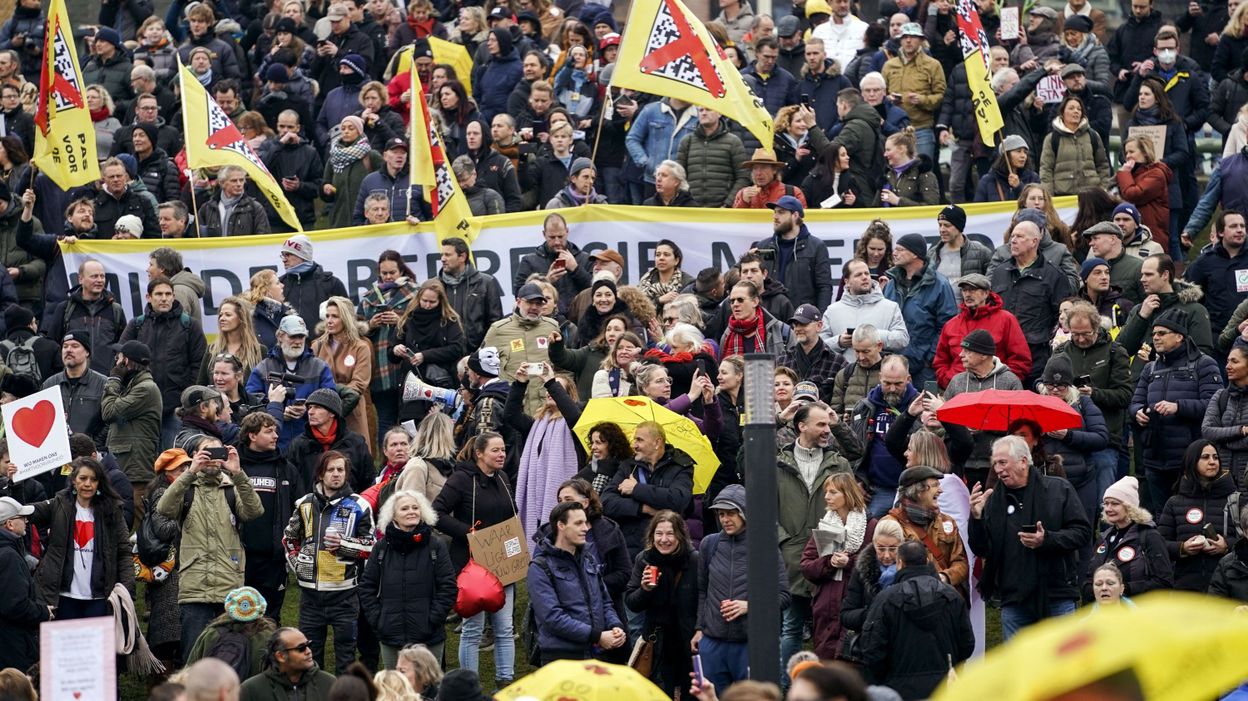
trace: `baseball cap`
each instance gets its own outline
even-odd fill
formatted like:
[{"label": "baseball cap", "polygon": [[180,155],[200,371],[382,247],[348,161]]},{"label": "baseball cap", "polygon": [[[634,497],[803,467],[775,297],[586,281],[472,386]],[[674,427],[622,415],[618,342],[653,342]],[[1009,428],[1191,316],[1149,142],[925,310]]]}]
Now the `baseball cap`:
[{"label": "baseball cap", "polygon": [[308,336],[308,329],[303,319],[299,315],[294,314],[283,317],[277,329],[288,336]]},{"label": "baseball cap", "polygon": [[346,18],[349,13],[345,5],[341,3],[336,3],[331,5],[326,15],[327,18],[333,21],[337,21]]},{"label": "baseball cap", "polygon": [[817,307],[811,304],[801,304],[794,312],[789,321],[802,324],[810,324],[823,318]]},{"label": "baseball cap", "polygon": [[547,296],[540,286],[535,283],[526,283],[521,287],[516,296],[519,299],[529,301],[541,300],[546,302]]},{"label": "baseball cap", "polygon": [[11,497],[2,497],[0,500],[0,523],[4,522],[19,516],[28,516],[32,514],[34,510],[33,505],[23,505],[19,502]]},{"label": "baseball cap", "polygon": [[767,207],[773,210],[778,209],[782,209],[796,213],[800,216],[804,216],[804,208],[800,200],[791,195],[784,195],[776,201],[772,203],[768,203]]},{"label": "baseball cap", "polygon": [[401,148],[408,151],[408,144],[404,138],[396,136],[386,141],[385,150],[388,150],[396,148]]},{"label": "baseball cap", "polygon": [[151,353],[149,347],[145,344],[137,340],[129,340],[124,343],[111,345],[109,348],[115,352],[120,353],[126,358],[133,361],[145,364],[150,363],[151,357]]}]

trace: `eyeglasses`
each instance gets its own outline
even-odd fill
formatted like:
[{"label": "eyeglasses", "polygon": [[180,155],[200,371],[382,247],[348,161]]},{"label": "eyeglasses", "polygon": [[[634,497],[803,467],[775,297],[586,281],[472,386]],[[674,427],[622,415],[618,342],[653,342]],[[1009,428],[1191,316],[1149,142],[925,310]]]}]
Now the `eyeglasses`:
[{"label": "eyeglasses", "polygon": [[1155,331],[1152,333],[1152,337],[1155,338],[1161,337],[1169,335],[1177,335],[1175,331],[1169,330],[1165,330],[1161,331]]},{"label": "eyeglasses", "polygon": [[310,641],[304,641],[304,642],[292,647],[287,648],[283,648],[282,652],[307,652],[310,648]]},{"label": "eyeglasses", "polygon": [[745,297],[732,297],[729,301],[733,304],[743,304],[747,302],[751,298]]}]

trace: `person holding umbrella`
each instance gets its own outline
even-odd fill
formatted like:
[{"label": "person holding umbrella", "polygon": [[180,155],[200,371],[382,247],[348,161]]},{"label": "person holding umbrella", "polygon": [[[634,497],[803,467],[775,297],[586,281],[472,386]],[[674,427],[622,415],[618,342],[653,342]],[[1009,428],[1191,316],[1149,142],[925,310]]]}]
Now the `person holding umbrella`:
[{"label": "person holding umbrella", "polygon": [[[950,400],[958,395],[990,389],[1013,390],[1023,390],[1020,378],[1004,363],[996,357],[997,345],[992,335],[985,329],[977,328],[965,335],[960,344],[960,360],[965,369],[951,378],[944,392],[944,400]],[[968,483],[986,482],[990,469],[991,444],[1000,434],[981,430],[974,433],[975,446],[962,467]]]}]

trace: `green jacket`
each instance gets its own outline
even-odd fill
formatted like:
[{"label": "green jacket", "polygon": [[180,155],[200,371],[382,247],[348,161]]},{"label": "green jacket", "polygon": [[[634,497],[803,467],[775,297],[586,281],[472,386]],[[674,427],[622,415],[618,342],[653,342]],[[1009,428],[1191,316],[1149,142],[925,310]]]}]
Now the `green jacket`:
[{"label": "green jacket", "polygon": [[335,172],[328,158],[326,158],[323,175],[323,183],[332,185],[335,189],[335,194],[327,196],[322,193],[322,198],[331,205],[328,209],[328,228],[343,228],[352,226],[353,205],[356,199],[365,176],[383,167],[384,161],[379,153],[374,150],[340,172]]},{"label": "green jacket", "polygon": [[803,576],[800,566],[802,552],[819,522],[826,512],[822,486],[827,478],[836,473],[851,473],[851,468],[847,460],[835,449],[824,448],[823,458],[815,478],[813,488],[808,488],[800,473],[794,453],[794,444],[789,444],[780,449],[777,456],[777,485],[780,507],[778,517],[780,551],[788,573],[790,593],[796,596],[811,597],[815,586]]},{"label": "green jacket", "polygon": [[701,125],[695,127],[692,133],[681,141],[678,147],[676,160],[685,168],[689,185],[689,192],[698,205],[704,207],[730,207],[738,190],[750,183],[749,170],[741,167],[748,159],[741,139],[730,131],[726,120],[722,119],[716,132],[708,137]]},{"label": "green jacket", "polygon": [[263,616],[255,621],[244,623],[236,622],[226,614],[222,614],[208,625],[196,640],[184,664],[189,665],[207,656],[207,651],[211,651],[224,631],[228,630],[246,635],[250,643],[249,679],[261,674],[266,666],[266,655],[268,643],[277,626],[271,617]]},{"label": "green jacket", "polygon": [[[17,232],[23,209],[18,193],[13,193],[8,202],[8,208],[0,217],[0,259],[6,267],[16,268],[20,271],[18,277],[14,279],[18,299],[23,302],[34,302],[42,299],[43,284],[47,270],[47,263],[42,259],[33,255],[17,245]],[[31,218],[32,231],[36,234],[43,234],[43,228],[38,219]]]},{"label": "green jacket", "polygon": [[1109,163],[1105,148],[1098,134],[1090,128],[1086,117],[1073,132],[1066,127],[1059,117],[1054,119],[1050,133],[1045,137],[1041,148],[1039,173],[1042,184],[1051,190],[1053,195],[1076,195],[1085,188],[1102,186],[1111,176]]},{"label": "green jacket", "polygon": [[[264,509],[247,475],[241,471],[225,480],[225,471],[215,475],[186,471],[169,486],[156,505],[158,514],[181,523],[182,533],[177,560],[179,569],[179,603],[202,603],[221,604],[230,591],[243,585],[245,568],[245,558],[237,521],[248,522],[263,515]],[[184,513],[186,491],[192,487],[196,490],[188,512]],[[236,489],[233,509],[226,494],[227,489]]]},{"label": "green jacket", "polygon": [[1090,375],[1092,388],[1091,400],[1103,413],[1109,432],[1112,447],[1117,448],[1121,444],[1125,415],[1135,387],[1131,377],[1131,358],[1120,344],[1110,339],[1108,332],[1100,328],[1097,339],[1091,347],[1085,350],[1080,348],[1072,342],[1067,342],[1058,348],[1056,352],[1065,355],[1070,359],[1075,377]]},{"label": "green jacket", "polygon": [[328,701],[330,689],[335,680],[334,676],[314,666],[304,673],[298,684],[292,683],[286,675],[280,673],[272,666],[262,673],[247,680],[241,685],[239,697],[240,701]]},{"label": "green jacket", "polygon": [[1218,339],[1218,347],[1222,352],[1227,353],[1241,334],[1238,328],[1240,324],[1248,318],[1248,298],[1236,307],[1227,325],[1220,331],[1220,335]]},{"label": "green jacket", "polygon": [[[516,371],[525,363],[550,362],[549,354],[550,334],[558,331],[558,323],[547,316],[532,321],[524,318],[517,312],[492,324],[486,334],[482,347],[497,347],[501,365],[500,377],[509,382],[514,381]],[[545,403],[542,394],[544,387],[541,382],[529,382],[527,388],[524,406],[525,413],[531,416]]]},{"label": "green jacket", "polygon": [[1213,355],[1213,339],[1210,318],[1207,310],[1201,302],[1204,293],[1200,286],[1185,280],[1175,280],[1172,286],[1173,292],[1159,295],[1162,305],[1148,318],[1140,318],[1141,304],[1134,307],[1116,340],[1131,355],[1135,355],[1145,341],[1151,341],[1152,323],[1171,308],[1179,308],[1188,314],[1189,336],[1203,353]]},{"label": "green jacket", "polygon": [[100,404],[101,418],[109,425],[107,448],[117,460],[120,467],[132,483],[147,483],[155,477],[153,466],[160,449],[163,408],[161,392],[148,369],[136,373],[123,385],[121,378],[109,377],[105,384]]},{"label": "green jacket", "polygon": [[1145,296],[1140,280],[1143,259],[1130,253],[1124,249],[1122,255],[1111,261],[1107,261],[1110,265],[1111,286],[1116,286],[1122,290],[1122,295],[1134,304],[1138,304],[1142,302]]}]

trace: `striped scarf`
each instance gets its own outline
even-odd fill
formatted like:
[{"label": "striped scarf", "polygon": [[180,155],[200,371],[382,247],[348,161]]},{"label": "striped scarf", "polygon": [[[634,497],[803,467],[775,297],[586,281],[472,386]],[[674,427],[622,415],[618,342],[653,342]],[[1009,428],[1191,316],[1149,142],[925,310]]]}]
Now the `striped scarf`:
[{"label": "striped scarf", "polygon": [[[370,335],[374,350],[373,376],[369,391],[380,392],[398,389],[403,384],[400,374],[401,364],[391,360],[389,352],[395,341],[398,331],[397,325],[383,324],[374,329]],[[406,278],[401,278],[393,283],[378,283],[362,298],[361,303],[365,318],[370,319],[383,311],[395,311],[401,318],[406,309],[414,300],[418,287],[414,281]]]},{"label": "striped scarf", "polygon": [[761,307],[756,309],[755,319],[742,321],[730,316],[728,332],[721,353],[721,358],[745,353],[745,338],[754,334],[754,348],[756,352],[762,352],[766,344],[764,315]]},{"label": "striped scarf", "polygon": [[346,144],[339,138],[334,140],[330,149],[329,159],[332,170],[336,173],[340,173],[368,155],[372,148],[366,136],[360,136],[356,141],[350,144]]}]

